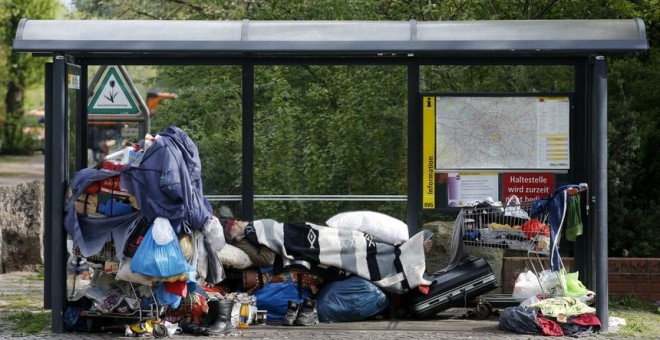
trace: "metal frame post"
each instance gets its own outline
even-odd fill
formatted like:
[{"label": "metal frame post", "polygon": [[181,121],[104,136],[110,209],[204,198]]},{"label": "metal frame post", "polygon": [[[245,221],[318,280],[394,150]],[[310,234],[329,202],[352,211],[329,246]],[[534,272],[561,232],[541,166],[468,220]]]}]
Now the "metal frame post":
[{"label": "metal frame post", "polygon": [[421,112],[419,110],[420,69],[419,64],[413,63],[409,63],[407,67],[408,112],[408,171],[407,175],[408,179],[408,188],[407,193],[408,197],[407,216],[407,220],[409,235],[413,235],[418,232],[419,214],[422,210],[421,199],[421,182],[422,160],[421,152],[422,144],[421,138],[422,122]]},{"label": "metal frame post", "polygon": [[601,331],[608,333],[608,230],[607,163],[607,65],[605,56],[595,56],[593,66],[593,109],[594,119],[592,123],[594,140],[592,153],[594,157],[593,170],[595,185],[591,198],[595,208],[594,212],[596,232],[595,236],[596,240],[594,262],[596,269],[596,296],[597,316],[601,322]]},{"label": "metal frame post", "polygon": [[[591,107],[590,102],[591,94],[588,84],[590,84],[589,59],[585,58],[575,64],[575,98],[570,132],[571,144],[571,160],[570,183],[592,183],[589,169],[592,159],[590,152],[592,137],[592,132],[589,128],[591,120],[590,112]],[[589,241],[593,240],[593,225],[591,215],[587,215],[586,211],[582,212],[584,228],[583,234],[577,238],[573,246],[574,270],[578,271],[580,281],[593,288],[593,273],[591,269],[593,261],[593,243]]]},{"label": "metal frame post", "polygon": [[68,183],[68,154],[67,81],[67,67],[64,55],[57,55],[53,58],[52,73],[52,109],[46,120],[46,134],[49,146],[47,151],[49,155],[45,158],[45,178],[50,195],[47,195],[46,208],[50,215],[46,219],[45,227],[49,229],[49,233],[47,234],[50,254],[45,254],[49,257],[50,273],[50,287],[44,287],[50,291],[52,315],[51,322],[51,327],[54,333],[62,333],[64,325],[63,318],[66,294],[66,251],[65,242],[66,238],[63,226],[63,218],[65,194]]},{"label": "metal frame post", "polygon": [[44,255],[44,309],[52,309],[52,296],[51,292],[52,282],[52,243],[52,225],[53,219],[51,218],[52,214],[52,181],[49,175],[49,171],[52,167],[52,150],[53,140],[52,123],[54,119],[53,110],[53,64],[49,62],[45,64],[45,100],[44,104],[45,118],[45,135],[44,158],[45,173],[44,180],[44,229],[43,233]]},{"label": "metal frame post", "polygon": [[246,64],[242,66],[242,189],[241,216],[243,220],[252,221],[254,216],[254,64]]}]

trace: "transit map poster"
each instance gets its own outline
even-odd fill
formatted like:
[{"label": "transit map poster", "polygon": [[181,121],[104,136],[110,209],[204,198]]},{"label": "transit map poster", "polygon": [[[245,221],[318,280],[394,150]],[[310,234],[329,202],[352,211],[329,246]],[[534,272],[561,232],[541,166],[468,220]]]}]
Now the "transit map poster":
[{"label": "transit map poster", "polygon": [[435,113],[436,121],[435,132],[436,170],[445,171],[476,170],[538,169],[561,170],[569,169],[570,161],[569,134],[570,102],[567,96],[549,97],[528,96],[516,97],[501,97],[487,96],[471,97],[449,96],[435,96]]}]

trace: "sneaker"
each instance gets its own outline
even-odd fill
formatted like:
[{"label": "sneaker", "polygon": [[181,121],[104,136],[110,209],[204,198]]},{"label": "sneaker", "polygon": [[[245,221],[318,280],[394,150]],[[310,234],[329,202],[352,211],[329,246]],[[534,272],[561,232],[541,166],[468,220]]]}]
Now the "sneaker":
[{"label": "sneaker", "polygon": [[299,308],[300,307],[298,303],[294,301],[290,300],[289,299],[287,306],[287,312],[285,316],[284,317],[282,325],[285,326],[292,326],[298,316]]},{"label": "sneaker", "polygon": [[303,302],[297,317],[295,320],[294,324],[300,326],[306,326],[320,323],[319,322],[317,308],[316,309],[317,303],[315,300],[308,299],[306,298]]}]

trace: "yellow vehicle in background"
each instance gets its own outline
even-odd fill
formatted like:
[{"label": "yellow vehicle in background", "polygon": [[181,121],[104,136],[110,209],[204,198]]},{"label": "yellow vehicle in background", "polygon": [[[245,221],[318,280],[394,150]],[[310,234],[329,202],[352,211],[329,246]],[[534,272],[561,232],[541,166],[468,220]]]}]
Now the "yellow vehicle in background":
[{"label": "yellow vehicle in background", "polygon": [[178,97],[175,93],[165,92],[161,92],[149,91],[147,94],[147,98],[146,103],[150,113],[152,119],[155,115],[158,107],[163,100],[168,99],[174,99]]}]

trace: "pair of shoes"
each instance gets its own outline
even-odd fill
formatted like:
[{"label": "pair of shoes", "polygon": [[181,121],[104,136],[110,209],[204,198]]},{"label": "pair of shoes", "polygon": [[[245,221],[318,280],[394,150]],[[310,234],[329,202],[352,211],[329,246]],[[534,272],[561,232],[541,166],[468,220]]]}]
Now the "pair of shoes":
[{"label": "pair of shoes", "polygon": [[305,298],[303,302],[299,303],[294,301],[288,301],[287,308],[287,312],[284,318],[282,325],[285,326],[291,326],[295,325],[300,326],[306,326],[315,324],[319,324],[318,313],[316,307],[317,304],[315,300]]},{"label": "pair of shoes", "polygon": [[319,323],[317,308],[317,301],[306,298],[303,302],[297,317],[294,324],[300,326],[305,326],[317,324]]},{"label": "pair of shoes", "polygon": [[287,304],[287,312],[284,317],[282,325],[285,326],[293,326],[298,314],[300,307],[299,303],[295,302],[296,301],[289,300]]}]

